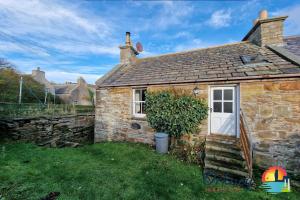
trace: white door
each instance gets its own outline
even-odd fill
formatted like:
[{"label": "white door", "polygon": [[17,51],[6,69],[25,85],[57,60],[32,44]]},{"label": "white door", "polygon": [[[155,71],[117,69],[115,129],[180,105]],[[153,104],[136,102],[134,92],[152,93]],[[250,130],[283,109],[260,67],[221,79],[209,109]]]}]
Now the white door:
[{"label": "white door", "polygon": [[236,102],[236,92],[235,87],[227,87],[223,86],[225,87],[212,87],[211,89],[210,100],[210,132],[213,134],[219,134],[231,136],[236,136],[236,107],[237,109]]}]

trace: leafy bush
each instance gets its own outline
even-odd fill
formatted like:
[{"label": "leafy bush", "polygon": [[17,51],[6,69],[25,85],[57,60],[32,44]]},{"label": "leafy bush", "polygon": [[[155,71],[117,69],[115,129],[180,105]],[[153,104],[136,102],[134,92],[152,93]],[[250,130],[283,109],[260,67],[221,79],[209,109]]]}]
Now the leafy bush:
[{"label": "leafy bush", "polygon": [[152,128],[153,128],[157,131],[167,132],[168,134],[177,138],[184,134],[188,134],[198,132],[200,122],[207,117],[208,111],[208,107],[206,101],[199,99],[187,94],[183,94],[179,95],[171,91],[161,91],[159,92],[146,92],[146,106],[147,120]]}]

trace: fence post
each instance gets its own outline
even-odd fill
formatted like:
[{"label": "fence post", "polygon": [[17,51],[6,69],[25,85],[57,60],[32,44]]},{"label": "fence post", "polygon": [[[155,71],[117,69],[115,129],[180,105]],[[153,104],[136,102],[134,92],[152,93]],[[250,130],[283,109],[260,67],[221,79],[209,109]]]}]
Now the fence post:
[{"label": "fence post", "polygon": [[19,104],[21,104],[22,98],[22,90],[23,82],[23,78],[21,75],[20,79],[20,83],[19,94]]}]

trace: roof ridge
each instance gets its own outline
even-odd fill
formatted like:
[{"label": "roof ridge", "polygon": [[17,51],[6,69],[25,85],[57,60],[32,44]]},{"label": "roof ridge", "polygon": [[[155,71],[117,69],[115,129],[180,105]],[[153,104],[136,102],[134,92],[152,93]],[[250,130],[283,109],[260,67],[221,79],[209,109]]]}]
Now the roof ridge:
[{"label": "roof ridge", "polygon": [[247,43],[251,43],[248,41],[240,41],[238,42],[230,43],[219,45],[212,46],[203,48],[196,48],[184,51],[169,53],[163,54],[152,56],[136,59],[138,60],[135,62],[139,62],[139,61],[153,58],[165,56],[174,55],[182,54],[196,51],[210,49],[223,47],[228,46],[239,44]]}]

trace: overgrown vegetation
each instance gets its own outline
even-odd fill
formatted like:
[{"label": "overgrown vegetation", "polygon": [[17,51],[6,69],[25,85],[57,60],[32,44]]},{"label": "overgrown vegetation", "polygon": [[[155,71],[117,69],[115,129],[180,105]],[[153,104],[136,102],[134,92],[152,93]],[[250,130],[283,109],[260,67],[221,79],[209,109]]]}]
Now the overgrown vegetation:
[{"label": "overgrown vegetation", "polygon": [[176,93],[176,91],[161,91],[157,92],[146,92],[146,106],[147,120],[152,128],[153,128],[157,131],[167,132],[169,135],[174,136],[178,138],[184,134],[188,134],[197,132],[199,128],[200,122],[207,117],[208,111],[208,107],[205,101],[201,99],[198,99],[190,95]]},{"label": "overgrown vegetation", "polygon": [[173,146],[171,150],[170,149],[170,154],[174,155],[179,159],[186,162],[187,163],[191,164],[195,164],[201,167],[202,168],[204,167],[205,145],[205,141],[200,139],[199,140],[191,142],[186,141],[184,140],[180,140],[178,141],[176,146]]},{"label": "overgrown vegetation", "polygon": [[248,191],[231,185],[204,185],[200,168],[198,166],[188,165],[168,155],[163,156],[155,153],[151,148],[140,144],[118,143],[105,143],[90,145],[79,148],[67,148],[59,149],[43,148],[30,144],[0,143],[0,194],[4,200],[8,200],[31,199],[36,200],[44,197],[51,192],[60,192],[58,199],[70,200],[89,199],[93,200],[130,199],[177,199],[181,200],[190,199],[255,199],[297,199],[299,193],[294,193],[274,195],[269,195],[263,192]]},{"label": "overgrown vegetation", "polygon": [[[6,62],[6,63],[2,60],[0,64],[0,102],[12,102],[17,103],[18,101],[19,96],[20,80],[20,76],[21,76],[16,70],[13,65]],[[45,91],[44,86],[36,81],[29,75],[22,75],[23,77],[22,101],[24,103],[43,103],[44,101],[45,95]],[[52,94],[48,94],[48,101],[46,102],[52,102],[54,101],[54,97]],[[60,100],[57,96],[55,100],[56,103],[60,103]]]}]

